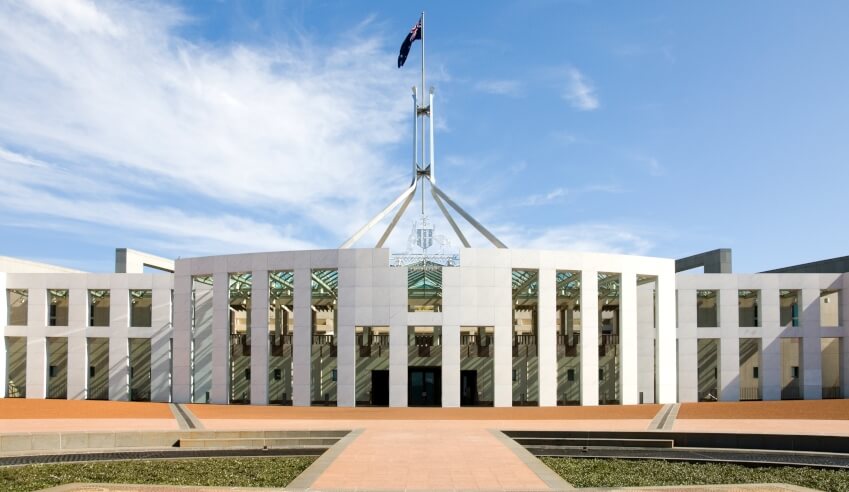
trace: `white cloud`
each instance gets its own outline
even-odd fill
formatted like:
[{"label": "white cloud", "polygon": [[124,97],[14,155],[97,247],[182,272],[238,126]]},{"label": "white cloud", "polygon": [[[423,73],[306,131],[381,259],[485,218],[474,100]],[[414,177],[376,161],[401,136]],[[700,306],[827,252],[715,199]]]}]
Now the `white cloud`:
[{"label": "white cloud", "polygon": [[590,111],[598,109],[600,105],[595,89],[591,82],[576,68],[570,68],[567,72],[567,86],[563,94],[563,98],[569,102],[574,108],[584,111]]},{"label": "white cloud", "polygon": [[475,84],[475,89],[482,92],[497,95],[503,95],[516,97],[521,95],[521,82],[514,80],[489,80],[487,81],[480,81]]},{"label": "white cloud", "polygon": [[[337,46],[323,46],[306,40],[261,47],[238,45],[207,45],[186,40],[177,33],[188,20],[180,11],[151,2],[131,3],[38,0],[31,2],[0,2],[0,62],[4,75],[0,80],[0,145],[6,148],[3,160],[32,159],[63,176],[86,178],[78,188],[54,180],[47,184],[27,179],[28,170],[5,176],[0,199],[8,207],[19,194],[40,201],[34,212],[110,226],[119,226],[105,211],[114,210],[126,215],[123,226],[197,243],[206,238],[200,228],[219,228],[215,238],[224,241],[227,235],[241,235],[235,242],[253,249],[305,243],[286,236],[300,224],[316,225],[321,234],[339,241],[395,192],[387,178],[396,174],[384,157],[392,145],[405,136],[408,96],[401,73],[393,68],[394,54],[373,37],[343,33]],[[166,201],[181,201],[180,210],[138,203],[164,194]],[[252,217],[274,216],[274,221],[244,218],[246,210]],[[219,213],[203,208],[214,203]]]},{"label": "white cloud", "polygon": [[521,248],[551,250],[559,250],[624,254],[646,255],[653,249],[654,243],[646,234],[634,231],[632,226],[616,224],[587,223],[541,229],[526,228],[519,226],[500,227],[497,234],[510,248]]},{"label": "white cloud", "polygon": [[518,206],[539,206],[565,202],[569,197],[573,198],[586,193],[607,193],[614,194],[623,192],[622,188],[615,184],[594,184],[572,189],[558,187],[546,193],[529,195],[517,203]]}]

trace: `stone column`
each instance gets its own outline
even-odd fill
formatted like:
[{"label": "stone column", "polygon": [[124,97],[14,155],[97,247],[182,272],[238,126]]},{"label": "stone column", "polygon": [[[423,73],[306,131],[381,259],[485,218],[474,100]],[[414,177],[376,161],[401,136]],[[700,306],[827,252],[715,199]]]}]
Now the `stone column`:
[{"label": "stone column", "polygon": [[818,400],[822,398],[821,328],[820,323],[820,288],[804,288],[801,294],[802,300],[800,322],[802,337],[801,369],[802,385],[802,398],[810,400]]},{"label": "stone column", "polygon": [[720,350],[719,357],[719,400],[724,401],[739,401],[740,392],[739,387],[739,301],[738,291],[736,287],[720,289],[719,296]]},{"label": "stone column", "polygon": [[212,384],[210,394],[210,403],[223,404],[229,403],[230,394],[230,352],[229,273],[225,271],[215,271],[213,282],[213,296],[212,349]]},{"label": "stone column", "polygon": [[599,324],[598,301],[598,272],[594,270],[582,270],[581,275],[581,316],[582,320],[580,346],[580,354],[581,406],[597,406],[599,402]]},{"label": "stone column", "polygon": [[268,271],[264,269],[256,269],[252,271],[251,312],[250,338],[251,342],[251,371],[250,394],[251,405],[268,405],[269,337],[268,330],[269,308]]},{"label": "stone column", "polygon": [[513,399],[512,380],[513,307],[512,300],[512,269],[502,267],[493,269],[493,278],[496,292],[495,299],[501,301],[494,308],[495,312],[494,337],[493,335],[494,351],[493,355],[494,407],[511,407]]},{"label": "stone column", "polygon": [[[356,407],[356,334],[355,330],[356,322],[355,316],[356,306],[355,294],[356,290],[356,268],[339,268],[338,273],[337,324],[336,328],[337,358],[337,407]],[[371,284],[359,288],[372,290]]]},{"label": "stone column", "polygon": [[[171,352],[168,341],[168,326],[162,323],[162,319],[155,316],[157,307],[164,302],[161,291],[154,290],[153,294],[152,323],[155,329],[154,335],[151,340],[151,400],[160,402],[169,401],[165,388],[169,379],[167,374],[170,366],[173,373],[171,377],[171,401],[178,403],[189,403],[193,401],[191,378],[192,340],[191,312],[192,308],[192,280],[185,262],[177,261],[175,267],[173,309],[173,353],[169,354]],[[173,363],[169,362],[168,357],[172,357]]]},{"label": "stone column", "polygon": [[87,289],[69,289],[69,306],[68,327],[59,328],[67,330],[68,349],[67,370],[67,399],[86,399],[88,375],[88,362],[86,328],[88,324],[88,306],[89,302]]},{"label": "stone column", "polygon": [[130,302],[128,289],[114,289],[110,290],[110,326],[108,364],[108,396],[110,400],[129,401],[129,310]]},{"label": "stone column", "polygon": [[698,402],[698,360],[697,291],[693,289],[677,289],[677,315],[678,321],[677,332],[678,354],[678,397],[681,402]]},{"label": "stone column", "polygon": [[293,406],[310,406],[311,400],[310,378],[311,374],[312,319],[311,304],[311,270],[307,268],[296,268],[294,272],[294,285],[295,289],[293,302],[294,310],[293,355]]},{"label": "stone column", "polygon": [[633,272],[622,272],[620,278],[621,283],[620,298],[619,355],[620,398],[621,404],[627,405],[639,403],[638,381],[638,342],[637,309],[637,275]]},{"label": "stone column", "polygon": [[779,289],[762,289],[759,307],[762,321],[761,356],[759,374],[759,382],[763,401],[781,400],[781,373],[782,369],[781,358],[781,341],[779,337],[783,327],[780,326],[780,298]]},{"label": "stone column", "polygon": [[538,370],[539,406],[557,406],[557,368],[556,281],[556,271],[552,268],[540,269],[538,278],[539,286],[537,315],[538,337],[537,343],[538,351]]},{"label": "stone column", "polygon": [[442,325],[442,407],[460,407],[460,325]]},{"label": "stone column", "polygon": [[657,297],[657,389],[656,402],[662,404],[675,403],[677,399],[677,375],[675,291],[675,280],[674,263],[670,262],[669,268],[658,276]]}]

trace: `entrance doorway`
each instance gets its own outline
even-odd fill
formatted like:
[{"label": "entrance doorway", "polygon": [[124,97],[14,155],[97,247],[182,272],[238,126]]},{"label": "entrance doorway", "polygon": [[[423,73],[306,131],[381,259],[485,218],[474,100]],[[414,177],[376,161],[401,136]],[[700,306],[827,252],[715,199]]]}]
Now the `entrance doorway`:
[{"label": "entrance doorway", "polygon": [[473,406],[478,404],[477,374],[477,370],[461,370],[461,406]]},{"label": "entrance doorway", "polygon": [[441,406],[441,368],[437,367],[410,367],[408,381],[408,406]]},{"label": "entrance doorway", "polygon": [[371,386],[372,390],[371,397],[371,404],[375,406],[389,406],[389,370],[371,370]]}]

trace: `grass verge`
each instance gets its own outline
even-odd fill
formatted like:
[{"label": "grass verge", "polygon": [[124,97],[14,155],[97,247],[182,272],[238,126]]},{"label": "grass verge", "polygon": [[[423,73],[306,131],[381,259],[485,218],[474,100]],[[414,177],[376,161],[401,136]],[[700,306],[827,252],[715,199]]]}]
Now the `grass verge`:
[{"label": "grass verge", "polygon": [[670,462],[658,460],[580,459],[542,457],[543,462],[567,481],[576,487],[676,486],[683,485],[734,484],[761,483],[785,483],[827,491],[849,491],[849,471],[820,469],[799,467],[752,467],[723,463],[702,463]]},{"label": "grass verge", "polygon": [[31,491],[71,483],[108,483],[248,487],[285,487],[314,461],[315,457],[275,457],[271,458],[217,458],[182,460],[145,460],[60,464],[29,465],[20,467],[0,468],[0,491]]}]

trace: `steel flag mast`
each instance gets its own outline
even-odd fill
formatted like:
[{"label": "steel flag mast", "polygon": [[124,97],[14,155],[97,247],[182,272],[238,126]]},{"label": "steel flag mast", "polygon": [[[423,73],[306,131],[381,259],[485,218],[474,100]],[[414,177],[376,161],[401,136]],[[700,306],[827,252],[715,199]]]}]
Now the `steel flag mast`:
[{"label": "steel flag mast", "polygon": [[[426,77],[424,24],[426,14],[422,12],[419,22],[415,25],[403,42],[398,61],[399,68],[403,66],[412,43],[416,40],[421,40],[421,101],[419,97],[419,88],[412,86],[413,112],[413,137],[412,180],[410,185],[387,206],[340,246],[340,250],[350,248],[370,230],[384,219],[397,208],[397,211],[375,246],[382,248],[415,196],[415,192],[421,187],[421,212],[424,217],[424,190],[426,182],[430,184],[430,192],[435,202],[464,247],[469,248],[470,244],[450,212],[447,204],[497,248],[508,247],[462,208],[436,185],[433,108],[434,104],[434,90],[432,86],[425,98]],[[419,141],[419,127],[421,132],[421,141]]]}]

